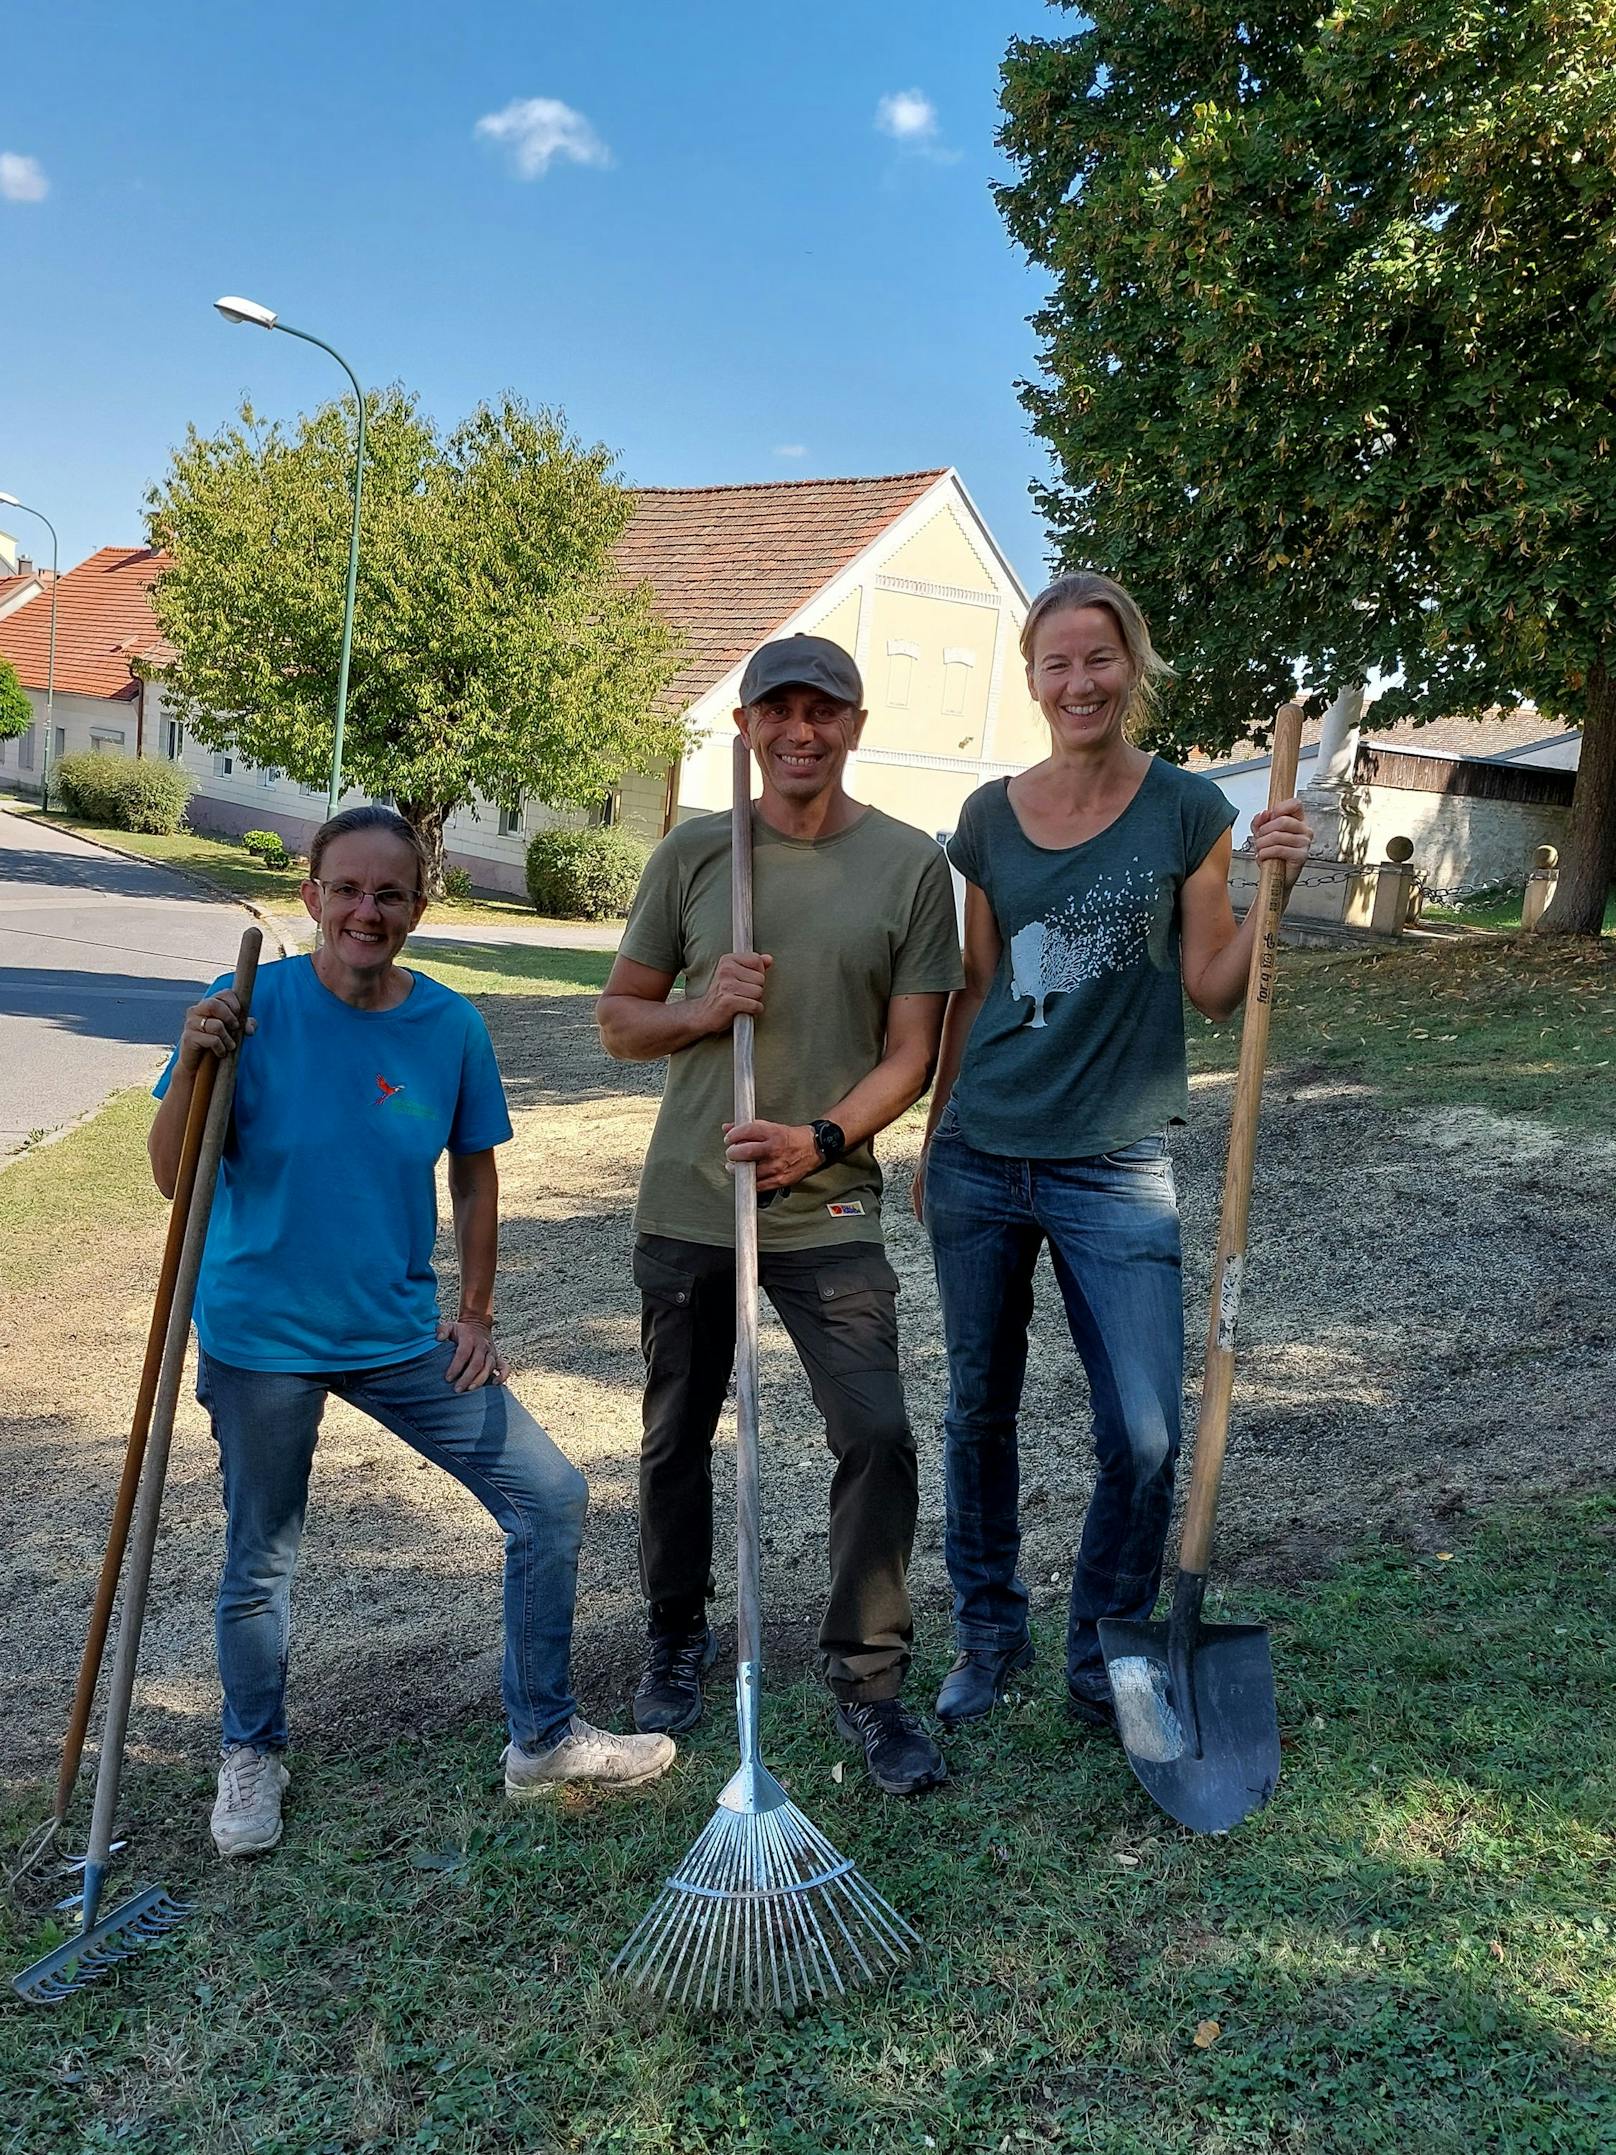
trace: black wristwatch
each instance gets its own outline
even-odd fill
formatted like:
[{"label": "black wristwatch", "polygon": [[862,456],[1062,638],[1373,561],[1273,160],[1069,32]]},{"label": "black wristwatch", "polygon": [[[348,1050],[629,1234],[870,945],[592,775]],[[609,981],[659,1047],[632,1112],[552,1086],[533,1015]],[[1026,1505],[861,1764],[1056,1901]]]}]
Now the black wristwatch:
[{"label": "black wristwatch", "polygon": [[845,1135],[841,1127],[832,1121],[822,1119],[811,1122],[810,1130],[822,1164],[828,1166],[840,1159],[847,1149]]}]

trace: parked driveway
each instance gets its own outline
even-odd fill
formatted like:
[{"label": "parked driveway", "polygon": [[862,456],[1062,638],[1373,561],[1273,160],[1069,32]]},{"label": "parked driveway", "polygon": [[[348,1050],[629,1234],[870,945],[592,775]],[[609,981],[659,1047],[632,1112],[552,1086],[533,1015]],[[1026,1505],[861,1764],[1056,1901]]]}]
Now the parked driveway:
[{"label": "parked driveway", "polygon": [[154,1078],[179,1029],[184,1009],[211,979],[232,968],[247,914],[231,902],[200,897],[193,886],[163,870],[39,827],[32,817],[0,813],[0,1156],[17,1151],[33,1132],[49,1132],[91,1109],[118,1088]]}]

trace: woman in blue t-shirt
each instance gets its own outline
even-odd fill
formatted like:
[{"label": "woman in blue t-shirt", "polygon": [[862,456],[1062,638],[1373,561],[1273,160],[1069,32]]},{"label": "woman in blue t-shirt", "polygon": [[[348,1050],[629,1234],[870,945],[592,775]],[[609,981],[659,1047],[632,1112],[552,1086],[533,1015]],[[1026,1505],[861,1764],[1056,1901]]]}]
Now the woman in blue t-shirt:
[{"label": "woman in blue t-shirt", "polygon": [[[1067,1653],[1068,1702],[1079,1720],[1114,1726],[1096,1621],[1149,1615],[1158,1590],[1180,1432],[1183,1332],[1178,1220],[1167,1128],[1188,1109],[1183,994],[1212,1021],[1226,1020],[1243,1000],[1256,914],[1237,927],[1227,894],[1234,809],[1215,785],[1144,752],[1127,735],[1166,668],[1134,600],[1108,577],[1063,577],[1032,602],[1020,641],[1029,685],[1052,732],[1048,759],[969,798],[947,851],[966,882],[965,986],[949,1004],[914,1203],[932,1239],[949,1359],[950,1389],[945,1419],[946,1541],[958,1653],[936,1703],[946,1724],[987,1715],[1012,1672],[1031,1663],[1027,1591],[1019,1576],[1017,1425],[1038,1251],[1046,1240],[1074,1342],[1090,1381],[1098,1474],[1072,1576]],[[1254,819],[1256,855],[1284,861],[1289,889],[1300,870],[1311,834],[1294,799]]]},{"label": "woman in blue t-shirt", "polygon": [[[396,961],[426,905],[426,859],[410,824],[390,809],[370,805],[339,813],[314,835],[302,897],[320,932],[314,951],[259,971],[196,1298],[199,1394],[219,1445],[228,1531],[215,1622],[223,1696],[222,1759],[211,1823],[216,1848],[226,1857],[267,1850],[281,1839],[290,1591],[320,1421],[328,1395],[339,1395],[454,1476],[494,1515],[505,1535],[503,1699],[511,1735],[503,1758],[507,1794],[517,1798],[568,1780],[632,1785],[656,1776],[675,1755],[665,1735],[610,1736],[578,1717],[568,1679],[576,1576],[587,1497],[586,1481],[506,1388],[507,1366],[492,1336],[498,1229],[497,1147],[513,1134],[487,1029],[471,1002]],[[148,1145],[157,1186],[172,1196],[195,1071],[241,1038],[241,1008],[226,983],[191,1008],[164,1076]],[[445,1150],[461,1285],[457,1315],[440,1320],[432,1255],[437,1229],[435,1165]]]}]

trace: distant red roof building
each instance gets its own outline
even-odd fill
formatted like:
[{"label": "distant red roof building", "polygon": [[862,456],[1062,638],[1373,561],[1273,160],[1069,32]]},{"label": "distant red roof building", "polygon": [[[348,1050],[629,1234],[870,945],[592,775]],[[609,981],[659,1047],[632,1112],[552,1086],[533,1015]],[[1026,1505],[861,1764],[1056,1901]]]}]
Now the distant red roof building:
[{"label": "distant red roof building", "polygon": [[658,613],[686,636],[686,663],[670,689],[670,699],[682,706],[697,700],[843,569],[947,472],[941,469],[870,478],[771,482],[690,489],[636,488],[637,511],[617,550],[618,565],[629,583],[649,583]]},{"label": "distant red roof building", "polygon": [[[56,618],[55,684],[58,691],[113,701],[133,701],[139,693],[130,665],[137,657],[161,664],[171,652],[156,626],[148,593],[169,557],[152,548],[109,547],[101,549],[61,577],[55,588]],[[0,652],[9,660],[26,688],[44,690],[47,684],[52,596],[48,588],[0,621]]]}]

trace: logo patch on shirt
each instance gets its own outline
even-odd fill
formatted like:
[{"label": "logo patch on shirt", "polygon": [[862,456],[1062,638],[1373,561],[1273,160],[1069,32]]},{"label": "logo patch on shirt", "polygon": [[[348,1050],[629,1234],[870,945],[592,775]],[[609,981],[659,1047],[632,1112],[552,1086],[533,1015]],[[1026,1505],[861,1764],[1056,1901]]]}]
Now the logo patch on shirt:
[{"label": "logo patch on shirt", "polygon": [[384,1076],[377,1074],[375,1082],[378,1088],[378,1097],[374,1104],[379,1105],[403,1092],[405,1088],[401,1085],[391,1084]]},{"label": "logo patch on shirt", "polygon": [[865,1209],[861,1201],[828,1202],[825,1208],[830,1216],[836,1218],[847,1216],[862,1216]]}]

